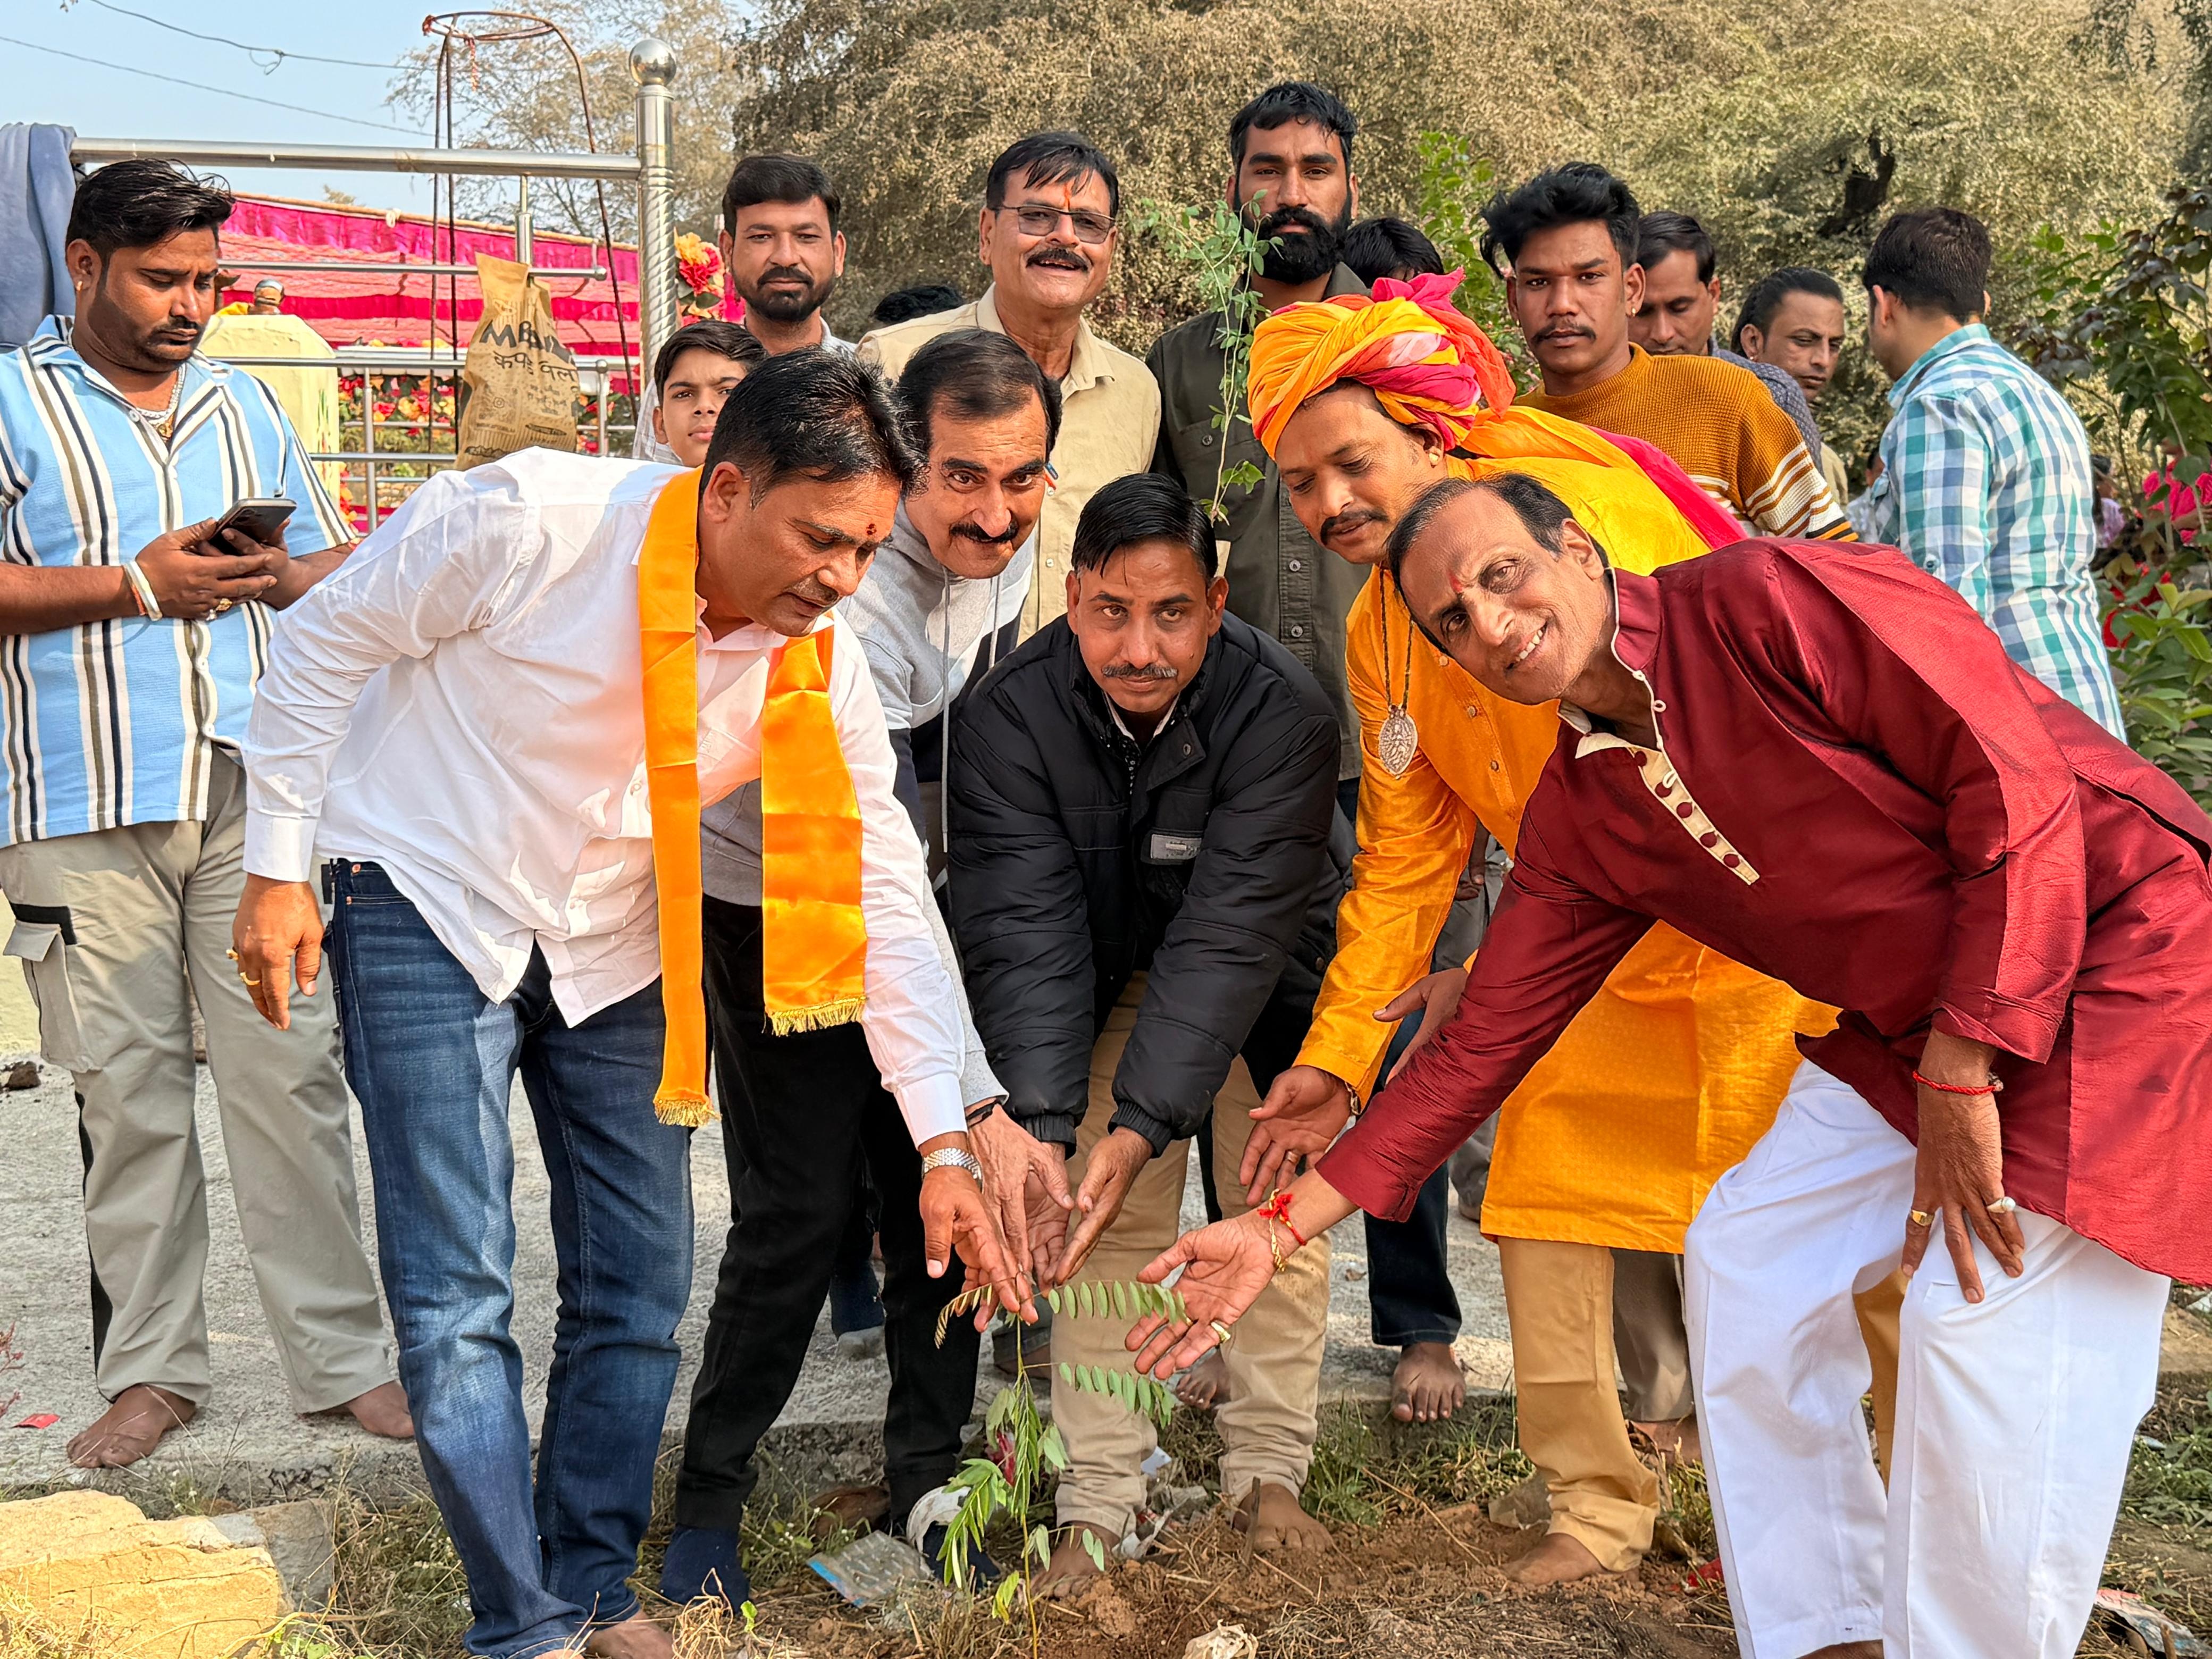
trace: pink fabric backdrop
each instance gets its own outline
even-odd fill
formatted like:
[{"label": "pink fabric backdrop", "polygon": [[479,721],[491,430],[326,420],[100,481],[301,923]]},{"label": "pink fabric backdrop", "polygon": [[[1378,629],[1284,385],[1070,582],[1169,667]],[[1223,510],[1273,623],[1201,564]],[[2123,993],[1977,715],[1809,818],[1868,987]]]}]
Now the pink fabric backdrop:
[{"label": "pink fabric backdrop", "polygon": [[[240,275],[240,284],[224,294],[225,301],[250,300],[257,261],[356,260],[386,267],[365,273],[273,273],[286,287],[284,310],[304,319],[331,344],[422,345],[451,332],[453,295],[459,295],[459,338],[465,346],[483,309],[475,279],[403,274],[406,263],[468,263],[479,252],[510,258],[515,254],[512,228],[462,222],[453,239],[443,224],[423,218],[366,209],[241,196],[222,233],[222,264]],[[614,285],[580,276],[545,279],[560,337],[579,356],[614,355],[619,350]],[[638,345],[637,253],[635,246],[617,244],[611,269],[620,285],[620,315],[631,353]],[[590,270],[598,249],[589,240],[541,231],[535,235],[534,264]]]}]

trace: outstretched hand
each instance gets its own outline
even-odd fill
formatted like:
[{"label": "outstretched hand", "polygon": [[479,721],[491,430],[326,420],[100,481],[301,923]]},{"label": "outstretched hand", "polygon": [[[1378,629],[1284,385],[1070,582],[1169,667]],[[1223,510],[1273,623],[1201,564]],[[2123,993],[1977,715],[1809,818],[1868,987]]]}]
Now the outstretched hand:
[{"label": "outstretched hand", "polygon": [[1431,1040],[1455,1012],[1468,977],[1465,968],[1453,968],[1435,971],[1413,984],[1376,1013],[1378,1020],[1395,1024],[1420,1012],[1421,1023],[1386,1080],[1395,1080],[1417,1051]]},{"label": "outstretched hand", "polygon": [[[925,1174],[918,1205],[924,1228],[925,1260],[929,1277],[940,1278],[947,1272],[956,1249],[966,1269],[967,1285],[989,1284],[1001,1305],[1025,1322],[1035,1323],[1038,1316],[1030,1299],[1030,1285],[999,1235],[990,1206],[981,1187],[963,1169],[938,1168]],[[924,1143],[923,1151],[935,1150],[935,1143]]]},{"label": "outstretched hand", "polygon": [[1000,1230],[1018,1269],[1030,1274],[1032,1285],[1045,1283],[1066,1233],[1066,1212],[1074,1206],[1066,1178],[1066,1155],[1060,1146],[1034,1138],[1000,1106],[969,1126],[969,1146],[984,1170],[984,1186]]},{"label": "outstretched hand", "polygon": [[1327,1071],[1309,1065],[1293,1065],[1278,1074],[1261,1104],[1250,1112],[1254,1124],[1239,1170],[1248,1204],[1258,1205],[1265,1195],[1296,1175],[1297,1164],[1327,1151],[1352,1115],[1352,1097],[1346,1083]]},{"label": "outstretched hand", "polygon": [[1162,1284],[1180,1267],[1183,1271],[1175,1287],[1188,1310],[1189,1320],[1176,1321],[1161,1315],[1150,1315],[1133,1327],[1125,1345],[1138,1355],[1136,1369],[1164,1379],[1195,1363],[1221,1341],[1214,1325],[1230,1326],[1257,1300],[1276,1273],[1274,1255],[1269,1242],[1270,1223],[1255,1209],[1184,1235],[1137,1275],[1144,1283]]}]

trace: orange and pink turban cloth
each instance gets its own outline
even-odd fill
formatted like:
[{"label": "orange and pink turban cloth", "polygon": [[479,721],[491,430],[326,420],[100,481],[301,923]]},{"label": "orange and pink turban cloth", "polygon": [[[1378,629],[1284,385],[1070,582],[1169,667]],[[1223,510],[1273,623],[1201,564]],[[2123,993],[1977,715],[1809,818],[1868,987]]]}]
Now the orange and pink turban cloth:
[{"label": "orange and pink turban cloth", "polygon": [[1371,297],[1352,295],[1286,306],[1260,322],[1252,342],[1248,380],[1249,410],[1255,433],[1272,457],[1285,428],[1304,400],[1346,380],[1365,386],[1395,421],[1433,431],[1449,452],[1501,462],[1538,458],[1637,469],[1645,474],[1711,547],[1740,540],[1743,532],[1665,453],[1644,441],[1608,434],[1514,404],[1515,388],[1505,360],[1491,340],[1449,302],[1462,273],[1376,281]]}]

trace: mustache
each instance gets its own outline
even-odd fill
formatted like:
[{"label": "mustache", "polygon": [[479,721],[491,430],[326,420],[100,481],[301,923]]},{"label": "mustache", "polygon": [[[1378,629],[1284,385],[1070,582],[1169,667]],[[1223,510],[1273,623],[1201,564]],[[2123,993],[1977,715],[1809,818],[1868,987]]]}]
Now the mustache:
[{"label": "mustache", "polygon": [[1257,228],[1259,234],[1264,239],[1277,234],[1288,226],[1297,225],[1312,233],[1326,235],[1334,234],[1335,228],[1315,211],[1304,206],[1291,205],[1266,215]]},{"label": "mustache", "polygon": [[1559,324],[1540,330],[1534,337],[1539,341],[1558,337],[1594,337],[1594,331],[1585,325],[1571,324]]},{"label": "mustache", "polygon": [[1325,543],[1343,533],[1356,530],[1367,524],[1382,522],[1382,514],[1369,509],[1358,509],[1334,515],[1323,521],[1319,531],[1319,538]]},{"label": "mustache", "polygon": [[1030,254],[1025,261],[1026,265],[1066,269],[1086,274],[1092,269],[1091,261],[1078,249],[1066,244],[1053,243],[1041,247]]},{"label": "mustache", "polygon": [[1122,679],[1146,682],[1173,681],[1180,677],[1177,671],[1165,665],[1149,665],[1116,664],[1109,665],[1101,671],[1102,677],[1109,679]]},{"label": "mustache", "polygon": [[1014,542],[1017,526],[1011,523],[1006,530],[994,534],[985,531],[973,522],[963,522],[954,526],[951,534],[985,546],[995,547],[1006,545]]},{"label": "mustache", "polygon": [[787,280],[798,282],[810,289],[814,285],[814,279],[811,274],[802,266],[773,266],[765,270],[758,280],[758,285],[764,286],[772,282]]},{"label": "mustache", "polygon": [[810,580],[797,585],[786,591],[793,596],[823,609],[831,608],[838,600],[838,595],[824,585]]}]

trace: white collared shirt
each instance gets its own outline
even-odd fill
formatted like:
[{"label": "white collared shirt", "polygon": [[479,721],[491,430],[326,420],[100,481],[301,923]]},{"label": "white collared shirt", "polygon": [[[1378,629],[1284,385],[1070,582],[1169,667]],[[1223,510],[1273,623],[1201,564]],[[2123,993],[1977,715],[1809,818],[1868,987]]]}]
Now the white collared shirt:
[{"label": "white collared shirt", "polygon": [[[660,972],[644,744],[635,565],[654,500],[672,469],[532,450],[428,482],[337,571],[282,617],[247,732],[246,871],[278,880],[309,880],[320,857],[375,860],[491,1000],[511,995],[536,948],[545,953],[556,1004],[571,1025],[651,984]],[[829,693],[862,818],[862,904],[867,934],[864,1029],[873,1057],[917,1141],[963,1128],[962,1034],[955,995],[928,928],[926,866],[910,822],[894,795],[895,760],[860,640],[827,617],[833,635]],[[702,802],[713,802],[760,775],[760,712],[781,635],[750,625],[717,639],[699,630],[699,770]]]}]

